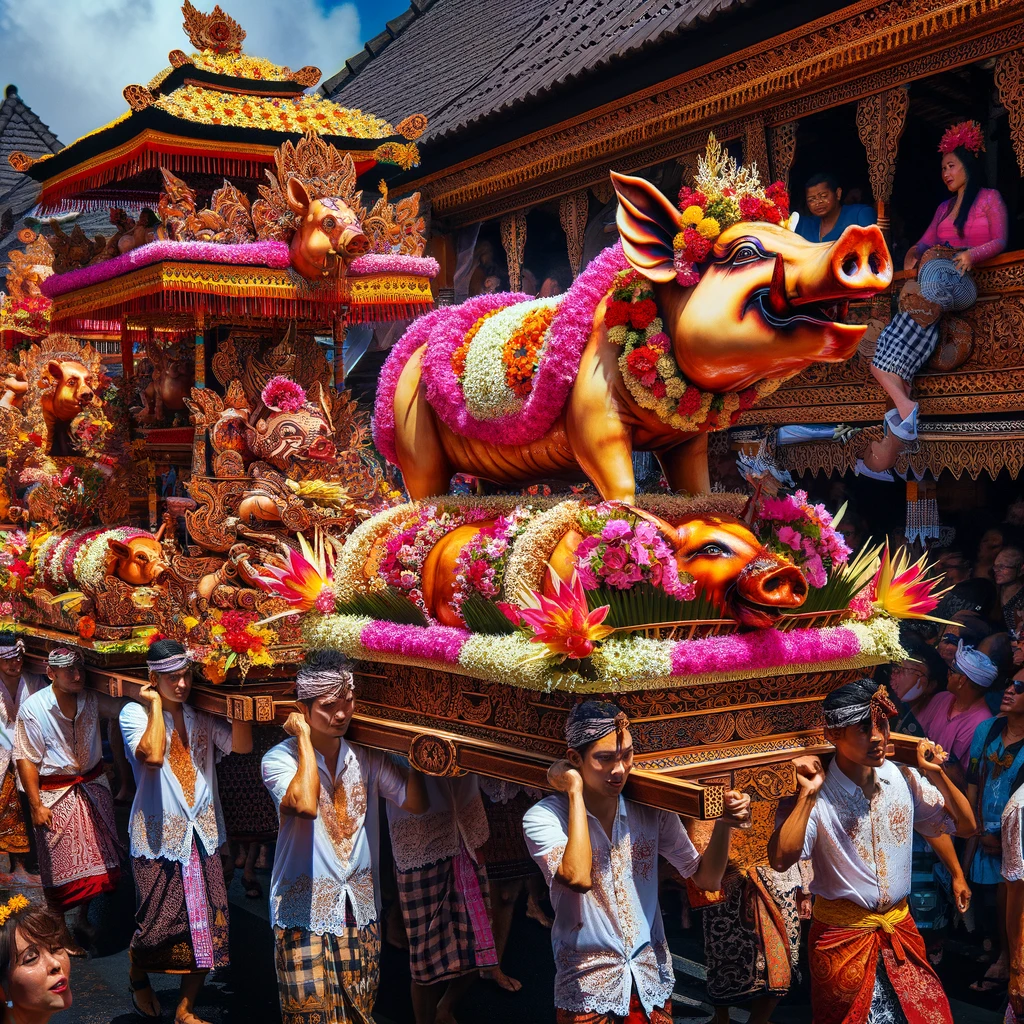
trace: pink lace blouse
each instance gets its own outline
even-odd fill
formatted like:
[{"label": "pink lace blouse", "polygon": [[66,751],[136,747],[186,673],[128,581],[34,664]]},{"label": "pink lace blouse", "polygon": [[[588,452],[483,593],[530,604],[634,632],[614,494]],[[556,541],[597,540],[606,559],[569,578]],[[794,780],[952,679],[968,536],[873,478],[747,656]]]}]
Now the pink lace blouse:
[{"label": "pink lace blouse", "polygon": [[952,218],[947,218],[955,202],[955,195],[939,205],[927,230],[914,248],[919,256],[929,247],[939,244],[949,245],[959,249],[968,248],[972,264],[976,264],[993,257],[1005,250],[1008,237],[1008,211],[998,190],[985,188],[980,190],[969,212],[962,237],[958,232]]}]

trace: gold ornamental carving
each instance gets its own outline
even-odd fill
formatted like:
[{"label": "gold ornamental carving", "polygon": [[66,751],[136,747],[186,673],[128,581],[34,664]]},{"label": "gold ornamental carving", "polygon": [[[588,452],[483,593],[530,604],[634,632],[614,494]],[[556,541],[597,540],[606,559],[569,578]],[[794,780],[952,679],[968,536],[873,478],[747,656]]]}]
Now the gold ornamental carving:
[{"label": "gold ornamental carving", "polygon": [[909,99],[908,90],[903,86],[862,98],[857,105],[856,122],[859,137],[867,153],[872,194],[877,204],[887,204],[891,197],[898,147],[905,125]]},{"label": "gold ornamental carving", "polygon": [[790,171],[795,158],[798,132],[798,122],[793,121],[773,126],[769,132],[771,167],[773,177],[778,180],[782,180],[788,188]]},{"label": "gold ornamental carving", "polygon": [[518,210],[502,218],[500,224],[501,241],[507,257],[508,273],[510,289],[514,292],[518,291],[521,285],[521,273],[525,249],[526,237],[526,215],[524,211]]},{"label": "gold ornamental carving", "polygon": [[1024,173],[1024,50],[1019,49],[1004,54],[998,58],[994,72],[994,80],[1000,101],[1007,110],[1011,140],[1022,176]]},{"label": "gold ornamental carving", "polygon": [[412,767],[426,775],[448,778],[462,774],[458,766],[455,742],[449,739],[428,734],[418,734],[411,742],[409,752],[409,760]]},{"label": "gold ornamental carving", "polygon": [[586,190],[578,190],[563,196],[559,205],[559,219],[566,236],[569,262],[574,277],[578,276],[581,271],[585,233],[588,219],[588,196]]}]

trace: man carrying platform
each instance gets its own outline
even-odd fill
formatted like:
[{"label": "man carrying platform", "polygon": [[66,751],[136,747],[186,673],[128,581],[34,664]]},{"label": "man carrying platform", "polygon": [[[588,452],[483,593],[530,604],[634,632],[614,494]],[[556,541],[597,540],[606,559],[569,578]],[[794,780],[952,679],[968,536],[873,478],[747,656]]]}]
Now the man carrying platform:
[{"label": "man carrying platform", "polygon": [[252,747],[251,726],[244,722],[229,723],[185,704],[192,687],[191,659],[185,647],[173,639],[154,641],[146,655],[150,682],[139,694],[139,703],[130,702],[121,710],[120,723],[136,782],[129,829],[137,898],[136,929],[129,946],[130,966],[129,981],[133,1004],[140,1016],[157,1019],[162,1011],[148,978],[151,972],[181,975],[180,993],[174,1018],[176,1024],[203,1024],[193,1011],[207,972],[228,965],[228,900],[218,850],[227,840],[217,786],[216,763],[229,752],[247,753]]},{"label": "man carrying platform", "polygon": [[[111,790],[103,770],[100,718],[116,718],[123,702],[87,689],[78,652],[59,646],[48,655],[47,674],[51,684],[25,699],[18,712],[13,754],[29,804],[39,851],[40,873],[46,898],[56,912],[76,911],[68,922],[73,931],[90,943],[95,933],[87,918],[89,901],[101,893],[115,890],[120,878],[121,845],[117,839]],[[79,948],[73,951],[82,956],[85,951]]]},{"label": "man carrying platform", "polygon": [[864,678],[834,690],[823,702],[827,738],[837,750],[826,774],[817,758],[795,760],[799,787],[793,808],[777,827],[769,843],[769,857],[776,870],[785,870],[801,858],[810,858],[814,876],[809,888],[815,897],[809,944],[812,985],[812,1017],[817,1024],[865,1024],[869,1019],[918,1024],[953,1023],[948,1000],[927,959],[925,944],[906,905],[912,879],[912,831],[928,836],[955,833],[962,836],[973,834],[976,822],[964,795],[949,782],[942,767],[948,754],[928,740],[918,742],[918,769],[901,769],[886,759],[889,742],[889,718],[897,713],[882,686]]},{"label": "man carrying platform", "polygon": [[407,777],[385,753],[350,743],[344,738],[355,707],[353,675],[348,661],[333,651],[312,655],[297,671],[296,691],[302,710],[292,713],[284,725],[291,737],[269,750],[262,760],[262,776],[280,814],[280,829],[271,880],[270,914],[275,936],[277,972],[283,1024],[372,1024],[372,1009],[379,981],[380,934],[377,877],[380,796],[412,813],[422,813],[428,805],[422,777],[412,770]]},{"label": "man carrying platform", "polygon": [[728,859],[730,830],[750,820],[749,797],[732,790],[725,795],[725,814],[717,821],[704,856],[697,853],[677,814],[644,806],[621,796],[633,764],[633,747],[627,716],[614,704],[590,701],[574,706],[566,725],[567,758],[549,768],[548,780],[558,792],[530,808],[523,817],[528,849],[548,880],[555,920],[551,936],[556,967],[555,1000],[557,1024],[671,1024],[671,996],[675,978],[658,902],[658,860],[659,854],[702,890],[719,889]]}]

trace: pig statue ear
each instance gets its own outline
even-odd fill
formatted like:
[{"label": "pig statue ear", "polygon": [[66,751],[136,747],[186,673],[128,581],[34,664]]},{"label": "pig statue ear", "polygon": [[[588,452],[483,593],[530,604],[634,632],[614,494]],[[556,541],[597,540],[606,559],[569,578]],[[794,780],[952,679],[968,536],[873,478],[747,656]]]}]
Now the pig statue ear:
[{"label": "pig statue ear", "polygon": [[303,182],[293,175],[288,181],[286,191],[288,204],[293,213],[301,217],[307,215],[311,202],[308,192]]},{"label": "pig statue ear", "polygon": [[665,196],[651,183],[644,179],[611,172],[611,178],[619,203],[616,220],[625,256],[634,269],[654,282],[665,283],[675,279],[673,238],[681,229],[681,216]]},{"label": "pig statue ear", "polygon": [[108,542],[108,553],[112,555],[124,558],[130,558],[131,554],[131,550],[129,546],[123,542],[111,538]]},{"label": "pig statue ear", "polygon": [[61,363],[56,360],[50,360],[47,365],[47,371],[54,381],[56,383],[60,383],[63,378],[63,372]]}]

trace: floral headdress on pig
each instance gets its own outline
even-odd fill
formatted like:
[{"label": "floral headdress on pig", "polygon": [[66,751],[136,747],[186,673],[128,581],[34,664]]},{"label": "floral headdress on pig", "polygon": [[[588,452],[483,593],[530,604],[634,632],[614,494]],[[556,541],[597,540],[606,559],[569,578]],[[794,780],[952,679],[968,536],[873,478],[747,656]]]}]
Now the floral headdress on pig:
[{"label": "floral headdress on pig", "polygon": [[942,137],[938,149],[943,154],[953,153],[957,148],[962,147],[976,156],[981,152],[985,151],[984,134],[978,121],[968,120],[949,126]]},{"label": "floral headdress on pig", "polygon": [[748,166],[740,165],[721,145],[712,132],[709,136],[705,154],[699,158],[693,187],[683,186],[679,193],[682,229],[673,239],[674,261],[677,282],[683,286],[696,286],[701,276],[696,266],[706,260],[714,242],[725,229],[740,221],[765,221],[776,224],[786,224],[790,216],[789,196],[785,184],[779,180],[763,188],[755,163]]}]

